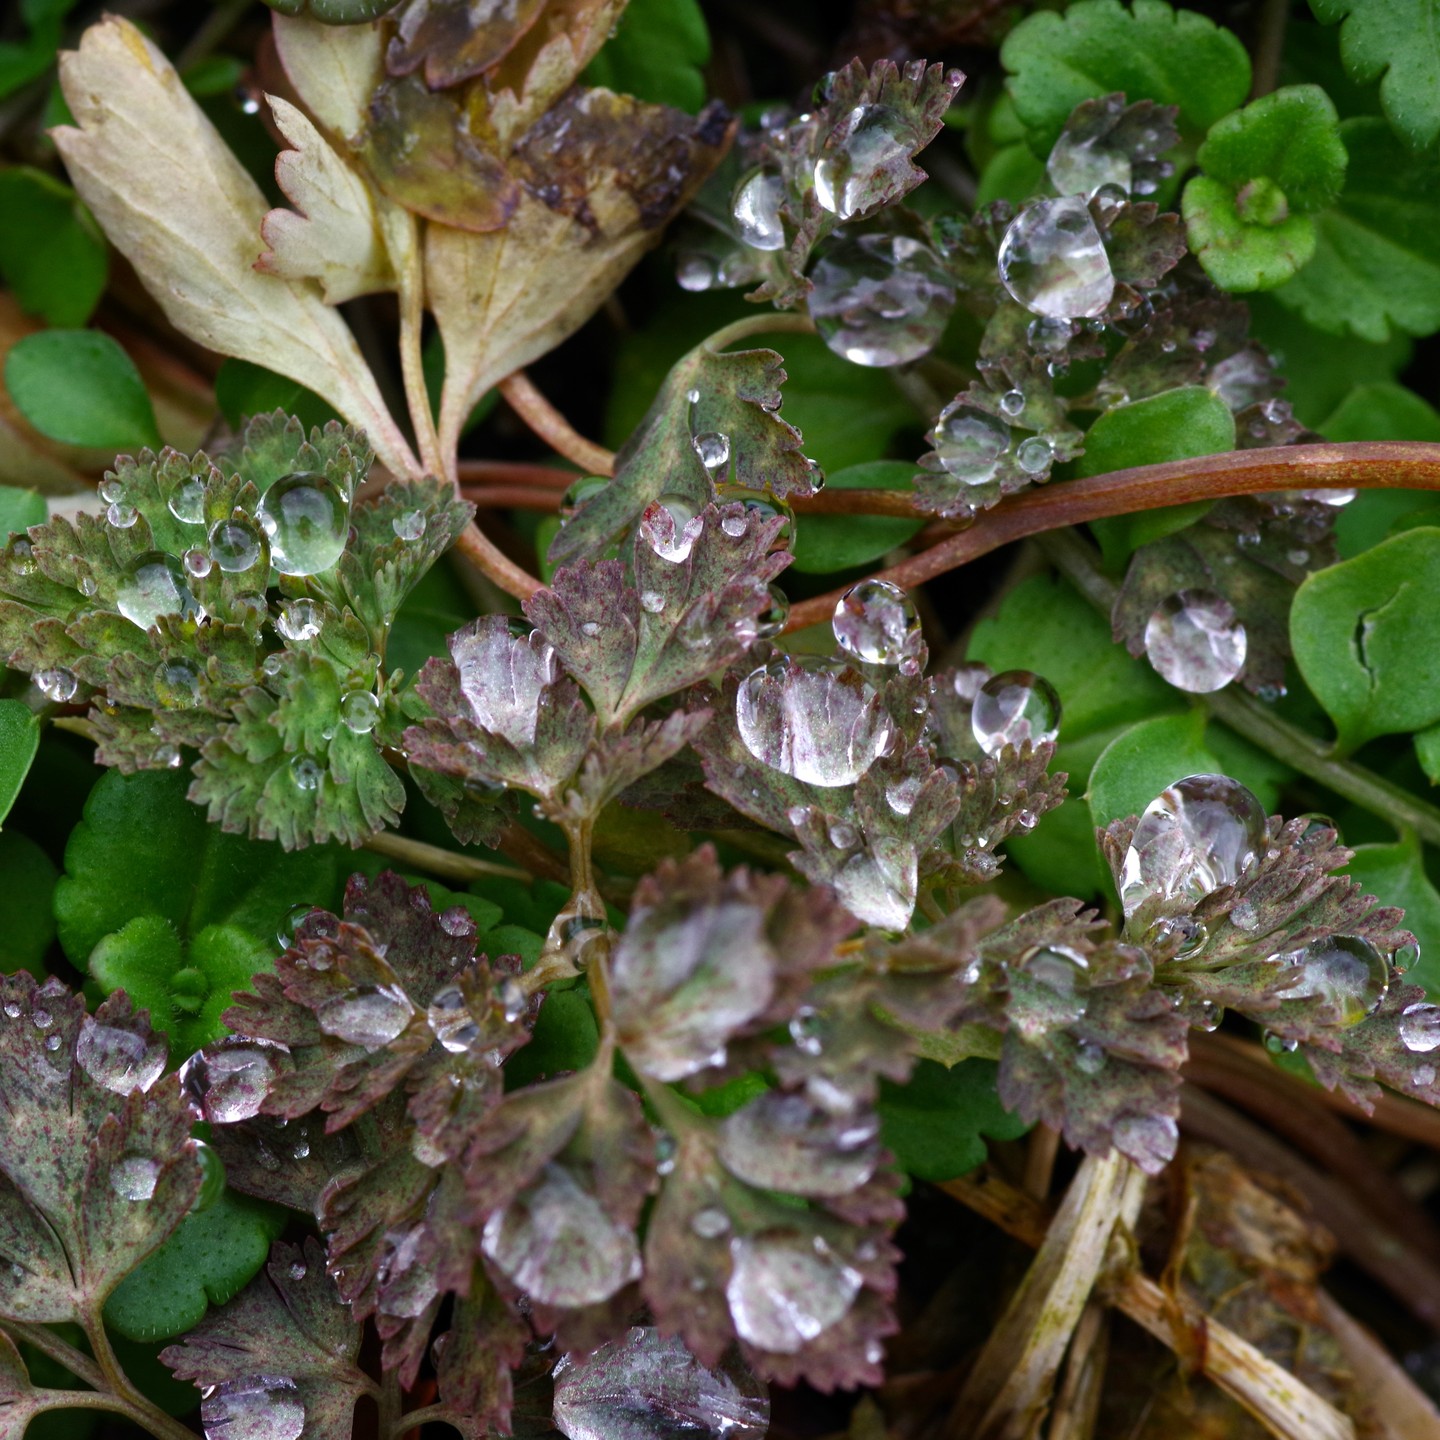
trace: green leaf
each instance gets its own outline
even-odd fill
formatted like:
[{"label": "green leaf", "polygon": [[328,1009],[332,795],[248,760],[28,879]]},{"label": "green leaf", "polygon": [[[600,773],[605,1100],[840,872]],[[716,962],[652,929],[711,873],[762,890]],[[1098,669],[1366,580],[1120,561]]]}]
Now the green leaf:
[{"label": "green leaf", "polygon": [[1002,146],[997,150],[980,175],[977,188],[976,208],[983,207],[998,199],[1005,199],[1018,206],[1034,195],[1044,192],[1046,181],[1045,165],[1024,142]]},{"label": "green leaf", "polygon": [[[1237,204],[1237,194],[1221,182],[1200,174],[1190,180],[1183,191],[1182,206],[1189,244],[1211,279],[1224,291],[1239,292],[1273,289],[1291,279],[1315,254],[1315,227],[1307,215],[1285,215],[1283,195],[1274,190],[1275,209],[1269,213],[1277,217],[1253,223]],[[1256,194],[1268,183],[1262,179],[1245,188]]]},{"label": "green leaf", "polygon": [[1248,745],[1217,724],[1207,727],[1205,713],[1197,708],[1183,715],[1159,717],[1139,722],[1115,738],[1100,755],[1092,771],[1086,797],[1095,826],[1102,828],[1113,821],[1140,814],[1159,793],[1177,780],[1193,774],[1220,773],[1229,775],[1253,790],[1267,811],[1274,809],[1280,784],[1292,773],[1279,762]]},{"label": "green leaf", "polygon": [[0,874],[5,880],[0,886],[0,974],[26,968],[39,979],[45,979],[44,959],[56,932],[50,904],[58,873],[46,853],[29,838],[12,829],[0,834]]},{"label": "green leaf", "polygon": [[0,538],[26,530],[33,525],[43,524],[47,517],[47,506],[44,497],[35,491],[0,485]]},{"label": "green leaf", "polygon": [[[995,673],[1021,668],[1039,673],[1055,687],[1062,701],[1060,742],[1065,743],[1172,706],[1176,697],[1162,679],[1113,640],[1109,626],[1063,579],[1035,576],[1008,592],[997,613],[976,623],[967,650],[967,659],[988,665]],[[1064,625],[1053,623],[1063,614]],[[1057,756],[1057,769],[1066,769]]]},{"label": "green leaf", "polygon": [[1250,63],[1244,47],[1234,34],[1191,10],[1175,10],[1161,0],[1139,0],[1129,9],[1114,0],[1078,0],[1061,14],[1047,10],[1031,15],[1012,30],[1001,48],[1001,59],[1009,73],[1008,88],[1036,154],[1046,156],[1074,107],[1083,100],[1122,91],[1129,101],[1148,99],[1178,107],[1182,134],[1197,138],[1221,117],[1244,103],[1251,81]]},{"label": "green leaf", "polygon": [[69,958],[106,993],[122,987],[172,1036],[172,1050],[182,1058],[226,1032],[219,1018],[234,991],[247,988],[254,973],[270,970],[281,947],[276,937],[296,905],[332,907],[349,867],[342,851],[319,847],[288,856],[279,847],[224,834],[186,799],[186,777],[172,772],[148,772],[128,777],[111,771],[95,786],[65,852],[65,872],[56,889],[55,908],[61,944]]},{"label": "green leaf", "polygon": [[[822,574],[868,565],[911,538],[923,526],[923,517],[912,520],[896,517],[807,515],[802,522],[797,522],[793,550],[795,571]],[[907,462],[878,460],[849,467],[828,477],[827,484],[831,490],[872,489],[904,492],[912,489],[915,467]]]},{"label": "green leaf", "polygon": [[37,716],[21,700],[3,699],[0,703],[0,824],[8,814],[22,786],[38,748],[40,732]]},{"label": "green leaf", "polygon": [[119,1285],[104,1309],[105,1324],[130,1340],[159,1341],[192,1329],[203,1319],[210,1307],[224,1305],[258,1273],[275,1241],[286,1227],[286,1212],[280,1207],[224,1190],[214,1204],[189,1214],[170,1238]]},{"label": "green leaf", "polygon": [[1435,0],[1310,0],[1317,19],[1328,25],[1341,21],[1340,52],[1347,71],[1354,80],[1367,83],[1380,79],[1380,102],[1394,131],[1412,148],[1431,146],[1440,133],[1440,37]]},{"label": "green leaf", "polygon": [[900,1085],[882,1081],[879,1105],[882,1141],[895,1155],[898,1165],[917,1179],[943,1181],[965,1174],[984,1162],[988,1153],[984,1139],[1015,1140],[1027,1132],[1030,1125],[1002,1105],[997,1092],[998,1067],[993,1061],[970,1058],[948,1069],[930,1060],[921,1060],[907,1083]]},{"label": "green leaf", "polygon": [[31,0],[18,7],[20,17],[28,32],[24,39],[0,42],[0,100],[43,75],[53,64],[60,44],[62,22],[76,0]]},{"label": "green leaf", "polygon": [[1404,910],[1404,927],[1414,934],[1420,946],[1420,961],[1406,973],[1406,982],[1424,986],[1431,1000],[1440,998],[1440,897],[1426,873],[1422,848],[1416,836],[1407,832],[1393,845],[1372,844],[1357,847],[1347,873],[1384,905],[1397,906]]},{"label": "green leaf", "polygon": [[0,172],[0,272],[22,309],[54,326],[73,327],[85,325],[105,288],[108,265],[105,241],[70,187],[39,170],[19,166]]},{"label": "green leaf", "polygon": [[711,58],[711,43],[704,15],[696,0],[630,0],[614,32],[580,77],[580,83],[634,95],[639,99],[697,113],[705,104],[706,88],[702,70]]},{"label": "green leaf", "polygon": [[1307,684],[1336,725],[1338,746],[1345,752],[1379,735],[1420,731],[1440,720],[1440,650],[1434,641],[1434,618],[1440,598],[1440,527],[1409,530],[1356,557],[1311,575],[1299,588],[1291,614],[1291,639],[1294,655]]},{"label": "green leaf", "polygon": [[249,418],[270,414],[278,410],[297,418],[307,431],[338,417],[332,406],[311,391],[291,380],[250,362],[231,357],[223,361],[215,379],[216,402],[229,425],[238,431]]},{"label": "green leaf", "polygon": [[17,408],[35,428],[48,437],[65,443],[117,451],[161,444],[151,400],[131,359],[113,338],[95,330],[52,329],[25,336],[12,347],[5,360],[5,384]]},{"label": "green leaf", "polygon": [[1329,334],[1354,334],[1369,341],[1385,341],[1395,329],[1422,336],[1440,328],[1440,156],[1409,154],[1383,120],[1360,118],[1342,122],[1339,133],[1349,155],[1346,187],[1336,206],[1314,218],[1318,242],[1314,258],[1296,277],[1274,292],[1277,299]]}]

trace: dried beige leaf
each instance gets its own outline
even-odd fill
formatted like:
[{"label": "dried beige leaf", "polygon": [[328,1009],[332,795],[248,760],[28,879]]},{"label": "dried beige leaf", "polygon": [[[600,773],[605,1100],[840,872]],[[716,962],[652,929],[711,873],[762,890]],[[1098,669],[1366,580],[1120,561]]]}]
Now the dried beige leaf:
[{"label": "dried beige leaf", "polygon": [[277,12],[272,16],[276,43],[284,70],[312,118],[335,139],[355,140],[365,128],[369,101],[383,77],[382,42],[377,23],[331,26],[304,16],[290,17]]},{"label": "dried beige leaf", "polygon": [[312,280],[287,280],[255,270],[267,201],[188,93],[170,62],[129,21],[111,17],[85,31],[78,51],[65,53],[60,68],[62,89],[78,124],[52,131],[79,194],[178,330],[211,350],[264,366],[314,390],[350,422],[364,428],[382,461],[396,473],[417,473],[420,467],[390,415],[352,334]]}]

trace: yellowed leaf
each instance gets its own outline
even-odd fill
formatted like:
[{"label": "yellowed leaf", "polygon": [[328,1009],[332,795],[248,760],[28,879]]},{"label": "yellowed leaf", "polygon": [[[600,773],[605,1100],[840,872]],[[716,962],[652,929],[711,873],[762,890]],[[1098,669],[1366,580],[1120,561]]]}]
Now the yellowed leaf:
[{"label": "yellowed leaf", "polygon": [[398,473],[418,473],[420,466],[388,411],[352,334],[312,280],[283,279],[254,269],[261,249],[260,226],[268,207],[263,195],[200,110],[165,57],[128,21],[111,17],[85,31],[79,49],[61,57],[61,85],[77,123],[52,132],[80,195],[178,331],[215,352],[251,361],[295,380],[327,400],[344,418],[365,429],[383,463]]},{"label": "yellowed leaf", "polygon": [[366,126],[368,101],[383,78],[382,43],[378,23],[331,26],[304,16],[289,16],[276,12],[272,17],[277,47],[285,72],[312,118],[333,137],[354,142]]}]

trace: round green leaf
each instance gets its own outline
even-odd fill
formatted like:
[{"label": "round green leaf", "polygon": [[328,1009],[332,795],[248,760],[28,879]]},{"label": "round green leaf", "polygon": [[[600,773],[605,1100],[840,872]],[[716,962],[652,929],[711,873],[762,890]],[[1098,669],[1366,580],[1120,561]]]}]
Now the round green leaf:
[{"label": "round green leaf", "polygon": [[14,830],[0,833],[0,959],[0,973],[9,973],[24,968],[41,979],[45,978],[44,958],[56,934],[51,905],[58,872],[46,853],[30,839]]},{"label": "round green leaf", "polygon": [[711,57],[711,42],[705,18],[697,0],[630,0],[613,33],[581,75],[581,83],[630,94],[648,102],[668,105],[694,114],[704,106],[707,91],[702,70]]},{"label": "round green leaf", "polygon": [[[884,516],[805,515],[797,524],[794,548],[794,568],[800,573],[827,573],[867,565],[908,540],[922,527],[923,519],[917,515],[915,520]],[[848,467],[827,477],[828,489],[878,489],[903,492],[911,490],[916,470],[910,463],[880,460]]]},{"label": "round green leaf", "polygon": [[0,274],[23,310],[56,326],[83,326],[88,319],[106,286],[108,263],[106,245],[93,221],[70,187],[39,170],[18,166],[0,172]]},{"label": "round green leaf", "polygon": [[0,823],[8,814],[25,779],[38,747],[40,733],[37,717],[21,700],[0,700]]},{"label": "round green leaf", "polygon": [[1412,833],[1388,845],[1371,844],[1357,847],[1347,874],[1384,904],[1401,907],[1405,911],[1404,926],[1414,934],[1420,945],[1420,961],[1405,975],[1408,982],[1423,985],[1431,999],[1440,998],[1440,897],[1425,871],[1420,843]]},{"label": "round green leaf", "polygon": [[12,399],[26,420],[47,437],[70,444],[116,451],[159,446],[161,442],[150,398],[131,359],[113,338],[95,330],[53,329],[26,336],[11,348],[5,362],[5,383]]},{"label": "round green leaf", "polygon": [[1290,215],[1273,223],[1252,223],[1240,214],[1235,191],[1219,181],[1203,175],[1192,177],[1183,191],[1182,206],[1189,245],[1212,280],[1224,291],[1239,292],[1273,289],[1289,280],[1313,257],[1316,245],[1315,227],[1307,215]]},{"label": "round green leaf", "polygon": [[1440,528],[1426,527],[1405,532],[1349,560],[1312,574],[1298,589],[1291,612],[1290,633],[1295,657],[1306,683],[1336,725],[1339,747],[1346,752],[1376,736],[1421,730],[1440,721],[1440,647],[1435,640],[1435,618],[1440,601]]},{"label": "round green leaf", "polygon": [[1222,400],[1205,386],[1186,386],[1109,409],[1096,420],[1085,437],[1085,451],[1077,463],[1077,475],[1093,476],[1131,467],[1162,463],[1232,450],[1235,443],[1235,418]]}]

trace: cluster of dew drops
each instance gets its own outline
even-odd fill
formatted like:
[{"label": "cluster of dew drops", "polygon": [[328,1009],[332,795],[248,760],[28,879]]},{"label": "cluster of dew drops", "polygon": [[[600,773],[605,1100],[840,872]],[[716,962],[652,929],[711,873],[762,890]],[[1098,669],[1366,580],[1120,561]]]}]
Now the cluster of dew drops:
[{"label": "cluster of dew drops", "polygon": [[[131,559],[116,587],[115,607],[125,619],[145,631],[166,615],[197,626],[210,618],[191,587],[217,570],[227,575],[247,575],[263,564],[282,576],[303,577],[329,570],[339,559],[351,537],[351,495],[323,472],[301,471],[282,476],[263,493],[252,516],[239,508],[205,528],[205,481],[197,474],[184,479],[167,498],[169,514],[183,527],[197,527],[196,541],[180,557],[155,549]],[[157,701],[167,710],[190,710],[202,703],[202,672],[186,658],[167,658],[158,663],[153,679]],[[272,624],[282,642],[306,642],[319,635],[324,611],[314,599],[299,597],[282,602]],[[341,723],[359,735],[373,730],[380,717],[380,699],[364,685],[347,689],[339,701]],[[98,487],[106,524],[121,531],[133,527],[139,517],[120,479],[112,476]],[[76,675],[64,666],[37,670],[33,681],[48,700],[69,703],[79,689]],[[391,525],[398,540],[416,542],[425,536],[425,512],[415,509],[394,517]],[[310,756],[297,755],[291,763],[291,777],[298,788],[311,791],[320,783],[320,767]],[[230,601],[232,613],[270,617],[263,593],[242,593]],[[35,563],[29,541],[22,537],[11,545],[12,562],[33,569]],[[155,751],[158,762],[173,769],[182,764],[179,748],[166,743]],[[277,651],[261,661],[262,674],[277,675],[283,662]],[[81,594],[90,599],[98,590],[96,579],[85,573],[78,582]]]},{"label": "cluster of dew drops", "polygon": [[[1047,175],[1057,194],[1022,205],[1002,236],[997,255],[997,279],[1011,297],[1035,316],[1027,335],[1035,354],[1048,355],[1051,375],[1064,373],[1067,348],[1079,325],[1101,330],[1117,284],[1097,218],[1118,211],[1135,195],[1152,194],[1169,167],[1153,163],[1137,175],[1129,155],[1097,138],[1078,139],[1067,132],[1058,139],[1047,162]],[[843,226],[819,247],[810,275],[809,312],[830,349],[859,365],[889,368],[919,359],[938,345],[957,301],[957,288],[941,253],[914,235],[849,231]],[[1144,628],[1145,653],[1153,668],[1174,687],[1196,694],[1217,691],[1242,675],[1247,655],[1247,630],[1228,599],[1208,588],[1183,588],[1161,599]],[[968,489],[991,485],[1010,464],[1038,483],[1047,480],[1055,455],[1045,435],[1026,432],[1027,396],[1017,387],[998,397],[998,416],[961,394],[943,409],[928,437],[935,453],[925,461]],[[874,104],[857,106],[841,126],[839,140],[816,159],[808,179],[818,203],[843,223],[857,218],[878,177],[915,153],[921,137],[896,107]],[[782,209],[788,195],[781,174],[761,164],[743,175],[732,194],[730,239],[735,252],[718,266],[706,255],[682,251],[677,268],[680,284],[691,291],[753,283],[761,272],[746,254],[781,250],[790,242]],[[761,117],[761,130],[780,131],[794,118],[778,110]],[[1337,507],[1353,499],[1353,491],[1302,492]],[[975,509],[962,501],[944,512],[958,522],[974,517]],[[1211,383],[1224,389],[1223,361]],[[1203,350],[1205,331],[1194,340]]]}]

